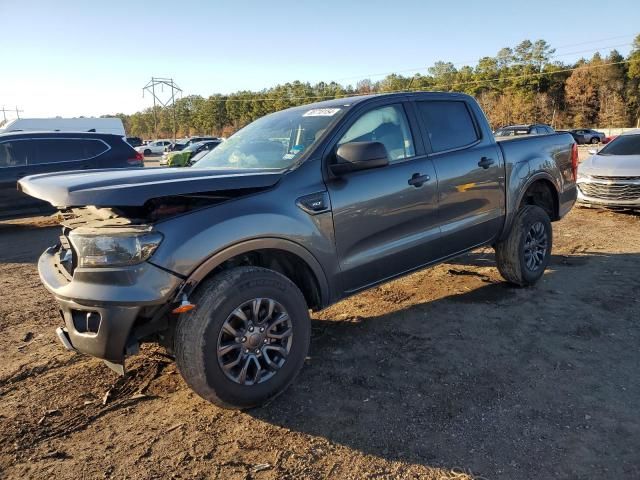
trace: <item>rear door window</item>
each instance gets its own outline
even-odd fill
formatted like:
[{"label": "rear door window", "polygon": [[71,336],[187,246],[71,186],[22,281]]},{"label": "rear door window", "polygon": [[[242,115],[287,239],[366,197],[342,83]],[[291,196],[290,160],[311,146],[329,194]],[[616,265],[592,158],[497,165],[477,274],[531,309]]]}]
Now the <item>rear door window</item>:
[{"label": "rear door window", "polygon": [[479,138],[473,119],[464,101],[423,101],[417,103],[418,112],[427,130],[429,139],[434,153],[462,148],[475,143]]},{"label": "rear door window", "polygon": [[15,140],[17,141],[12,141],[0,143],[0,168],[19,167],[27,165],[28,161],[33,157],[33,150],[31,142],[24,140]]},{"label": "rear door window", "polygon": [[88,160],[106,152],[109,148],[104,142],[94,139],[33,139],[32,142],[35,147],[35,156],[29,160],[28,164],[40,164],[68,162]]}]

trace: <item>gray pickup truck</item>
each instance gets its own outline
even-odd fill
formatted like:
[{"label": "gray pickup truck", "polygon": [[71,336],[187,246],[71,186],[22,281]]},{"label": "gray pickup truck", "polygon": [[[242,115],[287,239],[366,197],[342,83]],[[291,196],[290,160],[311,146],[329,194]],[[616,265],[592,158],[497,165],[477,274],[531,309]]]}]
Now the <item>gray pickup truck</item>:
[{"label": "gray pickup truck", "polygon": [[482,246],[494,246],[499,271],[507,281],[522,286],[532,285],[542,276],[551,256],[553,222],[565,216],[576,200],[577,149],[570,134],[550,134],[496,142],[483,112],[472,98],[463,94],[426,92],[344,98],[289,109],[263,117],[241,130],[189,169],[152,168],[35,175],[19,181],[20,190],[57,206],[63,228],[58,244],[46,250],[38,261],[41,280],[59,304],[66,325],[56,330],[66,348],[104,359],[112,368],[124,373],[125,356],[136,353],[141,342],[158,342],[171,351],[186,382],[202,397],[226,408],[244,408],[258,405],[287,388],[302,367],[310,343],[310,310],[319,310],[355,293]]}]

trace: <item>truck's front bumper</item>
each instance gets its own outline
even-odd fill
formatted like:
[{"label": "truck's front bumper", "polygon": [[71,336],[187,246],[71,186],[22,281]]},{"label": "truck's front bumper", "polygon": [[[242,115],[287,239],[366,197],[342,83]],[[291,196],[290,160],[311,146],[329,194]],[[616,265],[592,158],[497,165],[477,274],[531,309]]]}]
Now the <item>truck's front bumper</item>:
[{"label": "truck's front bumper", "polygon": [[54,296],[59,306],[65,325],[64,329],[58,332],[58,336],[64,335],[74,350],[115,363],[123,363],[133,326],[143,313],[147,319],[155,310],[171,301],[181,282],[180,278],[147,262],[135,266],[118,268],[108,268],[76,269],[71,277],[64,272],[58,258],[57,248],[53,247],[46,250],[39,259],[38,268],[41,279],[44,285]]}]

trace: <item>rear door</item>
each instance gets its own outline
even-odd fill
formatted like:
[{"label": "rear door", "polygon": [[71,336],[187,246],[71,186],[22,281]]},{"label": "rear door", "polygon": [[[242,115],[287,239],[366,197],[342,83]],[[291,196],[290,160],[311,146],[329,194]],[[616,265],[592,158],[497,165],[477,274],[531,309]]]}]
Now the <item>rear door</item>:
[{"label": "rear door", "polygon": [[429,158],[433,161],[438,178],[438,215],[441,231],[440,250],[445,257],[487,242],[496,237],[502,225],[504,208],[504,167],[495,142],[489,131],[483,131],[474,107],[462,99],[448,100],[416,100],[416,110],[431,151]]},{"label": "rear door", "polygon": [[426,156],[412,112],[406,109],[407,105],[395,99],[392,103],[377,104],[362,111],[343,126],[338,134],[338,141],[332,146],[329,161],[335,159],[335,150],[340,144],[362,141],[378,141],[385,145],[390,161],[386,167],[349,173],[327,181],[333,215],[336,246],[339,258],[343,291],[348,293],[416,268],[438,257],[433,247],[439,236],[437,221],[437,180],[432,161]]}]

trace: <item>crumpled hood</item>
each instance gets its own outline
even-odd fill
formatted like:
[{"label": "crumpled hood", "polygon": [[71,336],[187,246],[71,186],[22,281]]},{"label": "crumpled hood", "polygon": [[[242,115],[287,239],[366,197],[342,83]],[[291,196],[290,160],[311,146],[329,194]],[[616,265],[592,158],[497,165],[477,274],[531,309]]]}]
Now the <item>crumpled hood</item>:
[{"label": "crumpled hood", "polygon": [[596,154],[579,164],[579,172],[586,175],[611,176],[640,176],[640,155],[600,155]]},{"label": "crumpled hood", "polygon": [[28,176],[18,181],[18,189],[29,195],[46,201],[57,207],[75,207],[91,205],[102,207],[133,206],[142,206],[150,199],[170,196],[241,189],[266,188],[276,184],[283,174],[283,170],[263,169],[250,169],[174,168],[136,168],[134,169],[103,169],[99,170],[62,172]]}]

